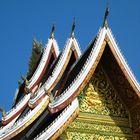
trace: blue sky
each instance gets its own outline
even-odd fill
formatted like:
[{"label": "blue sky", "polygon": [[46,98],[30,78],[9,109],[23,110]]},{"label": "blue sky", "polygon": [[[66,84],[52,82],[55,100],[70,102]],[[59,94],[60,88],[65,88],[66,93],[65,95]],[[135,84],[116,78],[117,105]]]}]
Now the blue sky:
[{"label": "blue sky", "polygon": [[[17,81],[20,79],[20,72],[24,75],[26,74],[28,67],[28,61],[31,53],[32,43],[33,38],[35,37],[44,44],[46,43],[48,38],[50,34],[51,27],[53,23],[56,25],[56,30],[55,37],[61,49],[64,47],[66,40],[70,35],[72,22],[75,15],[76,19],[76,26],[75,35],[79,42],[81,48],[84,50],[89,42],[95,36],[98,31],[99,27],[102,26],[104,13],[106,4],[106,0],[55,0],[51,1],[47,0],[14,0],[10,1],[6,0],[0,0],[0,47],[1,51],[0,60],[0,78],[1,76],[0,85],[0,105],[8,111],[11,107],[16,88],[18,87]],[[140,34],[140,0],[127,1],[129,0],[119,0],[113,1],[109,1],[110,12],[109,21],[109,25],[112,30],[121,49],[127,61],[131,67],[139,82],[140,80]]]}]

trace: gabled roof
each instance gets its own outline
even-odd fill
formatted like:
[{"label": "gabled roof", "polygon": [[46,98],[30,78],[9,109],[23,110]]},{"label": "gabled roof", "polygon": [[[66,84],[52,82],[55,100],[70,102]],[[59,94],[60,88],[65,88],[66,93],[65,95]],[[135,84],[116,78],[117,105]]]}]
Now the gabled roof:
[{"label": "gabled roof", "polygon": [[137,94],[139,94],[140,92],[140,86],[134,75],[131,70],[125,59],[118,46],[116,41],[115,40],[115,39],[111,31],[111,29],[107,28],[107,36],[105,37],[109,37],[105,39],[107,39],[107,43],[109,43],[110,48],[117,62],[122,70],[122,71],[129,82]]},{"label": "gabled roof", "polygon": [[2,123],[5,125],[10,122],[20,114],[25,108],[28,104],[28,102],[30,98],[30,94],[26,95],[18,102],[19,103],[15,105],[17,106],[15,106],[10,110],[7,112],[6,111],[6,115],[3,117],[2,118]]},{"label": "gabled roof", "polygon": [[63,74],[67,66],[71,56],[71,55],[73,51],[77,60],[80,57],[81,53],[77,40],[75,38],[71,37],[72,38],[69,38],[61,54],[61,56],[59,56],[59,59],[55,65],[55,66],[52,72],[51,71],[51,75],[48,78],[44,84],[35,94],[36,96],[29,101],[30,106],[35,106],[35,104],[38,104],[40,99],[42,99],[46,92],[48,92],[48,93],[52,91],[52,90],[56,85],[59,81]]},{"label": "gabled roof", "polygon": [[68,125],[75,119],[78,114],[79,110],[79,104],[77,99],[73,100],[75,101],[71,101],[73,102],[67,106],[55,120],[47,127],[46,128],[43,132],[34,138],[34,140],[37,140],[35,139],[40,140],[51,139],[55,139],[63,132],[59,129],[62,128],[63,130],[66,129],[67,125]]},{"label": "gabled roof", "polygon": [[[32,110],[29,111],[23,118],[19,118],[19,120],[12,126],[10,126],[10,130],[8,129],[6,129],[7,133],[4,133],[2,132],[1,138],[8,138],[8,139],[13,137],[13,136],[17,135],[16,133],[20,131],[23,131],[26,127],[23,126],[26,125],[28,127],[34,120],[38,118],[41,113],[47,108],[48,100],[49,99],[48,96],[46,96],[44,88],[44,87],[49,84],[45,82],[44,86],[40,88],[42,88],[44,92],[43,98],[42,96],[39,104],[37,100],[36,103],[38,103],[34,106],[37,106]],[[57,73],[59,76],[61,72],[61,76],[63,74],[65,70],[67,65],[65,67],[66,61],[68,61],[67,63],[68,65],[68,63],[70,59],[70,53],[74,52],[76,59],[81,55],[81,52],[77,42],[75,38],[70,38],[67,42],[65,49],[63,50],[59,59],[55,65],[54,70],[53,68],[52,75],[57,78]],[[30,98],[30,92],[27,96],[29,96]],[[65,69],[62,72],[62,70],[64,67]],[[22,105],[24,105],[24,102],[22,102]],[[60,68],[59,70],[60,66],[62,66],[61,69]],[[52,76],[49,77],[53,78]],[[55,79],[51,79],[54,80],[55,82]],[[39,95],[38,93],[35,94]],[[18,108],[20,108],[19,105]],[[58,80],[59,81],[60,77]],[[51,84],[50,87],[52,86]],[[29,99],[32,100],[31,98]],[[58,73],[59,71],[60,73]],[[41,91],[40,89],[39,91]],[[26,97],[26,95],[24,96]],[[40,96],[39,97],[40,99]]]},{"label": "gabled roof", "polygon": [[[109,64],[108,62],[105,64],[105,60],[101,59],[110,56],[111,61],[115,62],[115,64],[123,76],[127,84],[131,89],[132,92],[127,96],[131,96],[133,94],[138,102],[132,102],[130,101],[135,101],[133,98],[130,100],[123,102],[130,102],[130,105],[130,109],[134,107],[136,103],[140,104],[140,88],[139,84],[136,79],[132,73],[121,52],[120,51],[111,31],[106,23],[99,31],[96,37],[90,44],[84,54],[80,57],[81,53],[76,39],[72,36],[68,40],[65,47],[62,52],[54,63],[51,67],[50,74],[47,78],[46,82],[43,85],[34,95],[35,95],[29,102],[29,105],[34,108],[27,113],[23,118],[19,118],[19,120],[15,123],[16,118],[4,127],[0,129],[0,139],[10,139],[25,130],[29,126],[38,119],[46,111],[53,115],[57,114],[57,112],[61,114],[46,128],[36,139],[50,139],[57,138],[67,126],[76,116],[78,112],[78,102],[76,98],[80,93],[89,81],[93,74],[99,62],[103,62],[108,69],[110,70]],[[49,104],[50,98],[46,93],[50,93],[56,86],[60,81],[65,71],[73,51],[77,60],[74,65],[70,67],[67,73],[67,78],[61,93],[55,97],[53,101]],[[51,51],[51,46],[54,46],[53,41],[53,37],[50,41],[52,45],[48,45]],[[22,104],[18,105],[18,109],[22,109],[21,105],[25,105],[25,100]],[[42,68],[37,68],[40,74]],[[33,85],[39,77],[37,73],[38,78],[34,80]],[[125,92],[125,96],[130,93]],[[31,93],[25,96],[25,97],[30,96]],[[28,133],[33,133],[33,130]],[[48,110],[48,103],[50,108]],[[43,67],[46,65],[44,63]],[[28,97],[27,102],[29,101]],[[15,112],[15,107],[14,110]],[[43,64],[43,60],[42,61]]]},{"label": "gabled roof", "polygon": [[38,106],[31,111],[28,112],[24,117],[20,119],[13,125],[5,129],[7,130],[3,131],[0,131],[1,135],[0,134],[0,139],[10,139],[15,136],[22,131],[32,123],[37,117],[41,115],[41,114],[46,108],[48,104],[49,100],[48,101],[48,96],[45,96],[44,98]]},{"label": "gabled roof", "polygon": [[[135,78],[120,51],[111,31],[108,27],[103,27],[99,32],[96,38],[96,39],[95,43],[91,44],[92,49],[91,50],[89,55],[86,60],[86,62],[82,65],[81,69],[77,75],[75,75],[73,80],[61,94],[61,95],[56,97],[53,102],[49,104],[49,108],[51,112],[56,112],[64,108],[78,95],[90,78],[96,68],[105,49],[107,43],[111,45],[109,45],[111,51],[120,67],[123,73],[137,95],[139,96],[140,91],[140,87],[139,84]],[[82,58],[83,57],[79,58],[82,59]],[[74,68],[73,69],[74,71]],[[69,82],[69,79],[68,80]]]},{"label": "gabled roof", "polygon": [[[73,101],[74,98],[81,92],[85,85],[86,85],[93,74],[98,64],[101,60],[101,58],[106,49],[107,49],[106,53],[111,53],[116,61],[115,65],[117,64],[121,70],[122,73],[130,85],[134,92],[131,93],[135,94],[138,98],[140,93],[140,87],[137,81],[132,73],[121,52],[120,51],[111,31],[108,27],[103,27],[99,32],[95,40],[92,41],[88,48],[85,52],[76,63],[72,70],[71,69],[70,75],[67,79],[68,83],[64,89],[63,93],[55,98],[53,102],[49,104],[49,108],[52,113],[62,110],[64,108]],[[59,137],[59,136],[66,127],[71,118],[70,115],[68,120],[67,116],[67,115],[63,118],[67,118],[67,119],[63,119],[58,117],[54,122],[43,131],[40,135],[35,138],[36,139],[41,140],[39,139],[46,138],[51,139]],[[70,114],[74,113],[68,107],[69,111],[69,114]],[[62,120],[66,120],[62,123],[64,125],[59,125],[59,124]],[[79,72],[75,70],[79,67],[81,67],[77,70],[81,69],[81,71]],[[65,116],[61,112],[61,117]],[[108,46],[109,48],[111,52],[108,52]],[[72,74],[76,73],[74,76]],[[54,135],[52,137],[51,133],[52,134]],[[110,58],[111,60],[112,62],[112,58]],[[140,98],[139,98],[139,102],[140,102]],[[83,63],[82,64],[82,65],[79,64]],[[84,57],[87,56],[89,57]]]},{"label": "gabled roof", "polygon": [[55,58],[59,55],[59,48],[55,39],[54,38],[50,38],[49,40],[48,38],[48,43],[47,43],[43,53],[42,57],[36,70],[33,75],[29,81],[29,85],[27,87],[28,90],[29,88],[30,92],[37,83],[38,85],[38,79],[40,79],[41,75],[42,77],[45,72],[45,68],[46,70],[50,59],[50,53],[54,53],[52,54],[56,57]]},{"label": "gabled roof", "polygon": [[[54,38],[50,38],[49,40],[48,38],[48,43],[47,43],[45,48],[41,59],[37,68],[35,72],[29,81],[29,85],[26,87],[30,90],[32,90],[36,83],[37,85],[39,81],[40,77],[41,79],[41,75],[43,76],[46,69],[47,69],[49,61],[50,61],[50,55],[52,52],[56,59],[59,54],[59,50],[56,40]],[[11,110],[7,112],[5,117],[2,118],[2,122],[4,125],[8,123],[21,113],[27,105],[30,98],[30,94],[26,95],[11,109]],[[18,93],[16,94],[20,94],[22,93]]]}]

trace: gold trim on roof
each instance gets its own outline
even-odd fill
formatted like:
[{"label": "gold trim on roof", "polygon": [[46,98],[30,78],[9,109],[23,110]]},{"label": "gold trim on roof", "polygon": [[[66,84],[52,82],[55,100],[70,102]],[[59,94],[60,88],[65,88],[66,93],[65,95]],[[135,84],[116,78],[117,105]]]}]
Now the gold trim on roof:
[{"label": "gold trim on roof", "polygon": [[72,122],[77,116],[79,112],[79,108],[77,108],[69,118],[59,129],[50,139],[51,140],[56,140],[63,132],[68,126],[71,122],[72,124]]},{"label": "gold trim on roof", "polygon": [[114,49],[114,48],[110,40],[106,34],[105,40],[107,41],[107,42],[111,51],[113,54],[113,55],[115,58],[123,73],[129,82],[131,86],[132,86],[134,90],[137,94],[140,98],[140,94],[133,82],[128,75],[127,71],[126,70],[120,60],[115,50]]},{"label": "gold trim on roof", "polygon": [[42,106],[40,110],[27,122],[15,132],[14,132],[2,140],[8,140],[14,137],[19,134],[19,133],[25,129],[32,123],[34,122],[32,121],[35,121],[41,114],[46,108],[47,107],[49,103],[49,98]]}]

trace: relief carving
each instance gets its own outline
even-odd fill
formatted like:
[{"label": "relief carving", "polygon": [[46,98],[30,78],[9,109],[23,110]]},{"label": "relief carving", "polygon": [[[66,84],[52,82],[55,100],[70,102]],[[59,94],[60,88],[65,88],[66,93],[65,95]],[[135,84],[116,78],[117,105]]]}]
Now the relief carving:
[{"label": "relief carving", "polygon": [[133,138],[132,133],[132,129],[130,128],[129,117],[128,112],[123,104],[120,99],[117,92],[112,85],[105,73],[103,69],[99,64],[94,74],[79,96],[78,99],[79,99],[79,103],[80,113],[77,119],[74,120],[60,137],[61,140],[132,140]]},{"label": "relief carving", "polygon": [[108,62],[105,65],[106,70],[107,68],[107,72],[111,80],[114,84],[117,89],[118,90],[120,91],[119,94],[122,99],[123,99],[125,103],[128,107],[130,109],[138,102],[140,101],[137,95],[137,93],[136,95],[133,89],[126,78],[125,77],[120,68],[116,62],[115,60],[109,59],[108,58]]},{"label": "relief carving", "polygon": [[100,66],[100,70],[96,71],[94,75],[91,79],[89,83],[82,92],[80,96],[82,96],[83,97],[79,97],[80,101],[80,107],[81,111],[86,112],[88,112],[96,114],[108,115],[120,117],[128,117],[128,113],[125,108],[123,104],[121,102],[116,92],[109,81],[108,82],[107,78],[104,73],[101,67]]}]

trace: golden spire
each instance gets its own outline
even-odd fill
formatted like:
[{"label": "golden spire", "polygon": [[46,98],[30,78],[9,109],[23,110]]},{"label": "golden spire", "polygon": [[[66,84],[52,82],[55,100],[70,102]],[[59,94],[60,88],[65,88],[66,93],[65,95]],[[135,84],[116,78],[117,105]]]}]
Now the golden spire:
[{"label": "golden spire", "polygon": [[74,18],[72,28],[71,37],[74,38],[74,32],[76,24],[76,20],[74,16]]},{"label": "golden spire", "polygon": [[51,32],[51,34],[50,38],[54,39],[54,37],[55,25],[53,24]]},{"label": "golden spire", "polygon": [[108,23],[107,18],[109,14],[109,11],[108,0],[107,0],[106,9],[104,17],[103,27],[107,27],[106,28],[108,27]]}]

